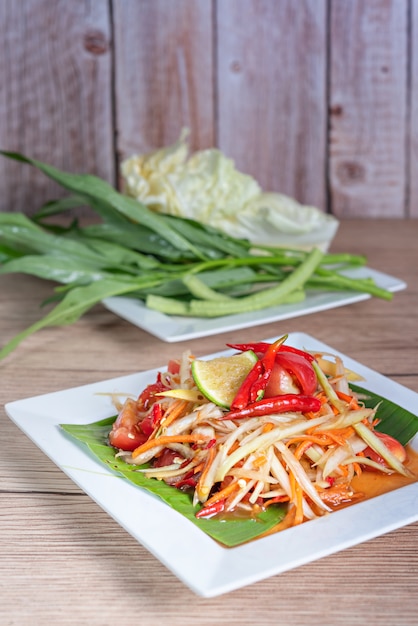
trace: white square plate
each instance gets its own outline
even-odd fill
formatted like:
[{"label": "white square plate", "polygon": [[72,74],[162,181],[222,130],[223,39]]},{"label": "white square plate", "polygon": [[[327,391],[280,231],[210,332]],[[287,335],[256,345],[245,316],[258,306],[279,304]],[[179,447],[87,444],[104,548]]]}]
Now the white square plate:
[{"label": "white square plate", "polygon": [[[210,597],[225,593],[331,554],[418,520],[418,482],[273,535],[233,548],[224,548],[158,498],[117,476],[90,455],[87,449],[70,439],[59,427],[60,423],[86,424],[109,417],[115,413],[110,397],[102,393],[123,393],[137,395],[149,382],[154,382],[158,369],[9,403],[5,408],[12,421],[87,494],[182,581],[198,595]],[[418,404],[418,394],[363,366],[304,333],[289,334],[289,345],[309,350],[328,351],[343,357],[346,366],[356,371],[366,379],[362,386],[383,396],[411,411],[416,411]],[[418,450],[418,435],[411,444]]]},{"label": "white square plate", "polygon": [[[364,293],[345,291],[338,292],[337,291],[308,291],[304,301],[296,304],[288,304],[271,307],[258,311],[231,315],[214,318],[206,318],[171,316],[149,309],[140,300],[127,297],[111,297],[103,300],[104,306],[117,315],[162,340],[168,342],[177,342],[231,331],[260,325],[318,312],[368,299],[370,295]],[[361,267],[344,271],[346,275],[357,279],[372,278],[379,287],[384,288],[392,292],[396,292],[406,288],[406,283],[399,279],[366,267]]]}]

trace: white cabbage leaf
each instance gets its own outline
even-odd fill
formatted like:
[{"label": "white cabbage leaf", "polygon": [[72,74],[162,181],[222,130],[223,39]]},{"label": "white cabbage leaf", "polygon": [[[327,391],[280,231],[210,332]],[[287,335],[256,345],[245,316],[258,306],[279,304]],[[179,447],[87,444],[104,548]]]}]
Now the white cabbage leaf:
[{"label": "white cabbage leaf", "polygon": [[273,192],[265,193],[254,178],[237,170],[233,161],[216,148],[197,151],[189,156],[187,131],[183,131],[179,140],[173,145],[142,155],[133,155],[122,162],[121,171],[124,182],[124,193],[135,198],[157,212],[193,219],[221,230],[234,237],[245,238],[256,244],[303,247],[308,248],[316,245],[326,250],[338,227],[338,220],[314,207],[302,205],[292,198],[283,194]]}]

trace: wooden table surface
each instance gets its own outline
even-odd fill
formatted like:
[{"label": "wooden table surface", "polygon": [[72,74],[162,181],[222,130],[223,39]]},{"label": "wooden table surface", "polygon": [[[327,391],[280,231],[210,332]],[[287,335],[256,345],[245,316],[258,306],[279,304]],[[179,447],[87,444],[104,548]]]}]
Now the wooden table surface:
[{"label": "wooden table surface", "polygon": [[[396,294],[391,302],[372,299],[330,311],[197,340],[175,344],[164,343],[97,306],[72,327],[46,329],[32,336],[0,364],[0,414],[2,438],[0,461],[0,619],[2,625],[84,624],[99,625],[124,624],[190,626],[221,624],[294,624],[395,626],[418,624],[418,522],[347,550],[217,598],[205,599],[196,596],[65,476],[7,417],[3,408],[6,402],[158,367],[190,347],[197,356],[223,349],[227,341],[253,340],[294,331],[305,331],[418,393],[418,221],[349,221],[342,223],[331,250],[367,254],[369,266],[405,280],[409,288]],[[0,276],[0,340],[2,344],[41,316],[39,305],[51,292],[51,285],[28,276]]]}]

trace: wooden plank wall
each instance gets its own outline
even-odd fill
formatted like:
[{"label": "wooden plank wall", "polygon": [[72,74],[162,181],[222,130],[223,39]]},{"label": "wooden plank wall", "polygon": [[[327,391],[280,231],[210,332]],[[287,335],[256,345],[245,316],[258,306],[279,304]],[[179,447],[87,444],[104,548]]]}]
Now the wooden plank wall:
[{"label": "wooden plank wall", "polygon": [[[266,190],[281,191],[340,217],[418,217],[418,0],[190,0],[0,0],[0,149],[19,151],[70,171],[95,173],[117,185],[120,160],[135,152],[141,153],[175,141],[183,127],[190,127],[191,150],[218,145],[240,168],[254,176]],[[61,194],[59,189],[31,168],[0,158],[0,210],[33,213],[44,202]]]}]

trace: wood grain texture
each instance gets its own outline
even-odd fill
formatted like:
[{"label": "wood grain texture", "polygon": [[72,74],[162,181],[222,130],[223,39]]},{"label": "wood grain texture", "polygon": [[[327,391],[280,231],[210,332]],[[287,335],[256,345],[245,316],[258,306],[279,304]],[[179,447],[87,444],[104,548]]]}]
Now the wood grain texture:
[{"label": "wood grain texture", "polygon": [[[7,626],[81,625],[108,626],[122,622],[127,626],[212,626],[216,624],[277,626],[310,622],[324,626],[416,626],[418,583],[418,522],[307,565],[211,600],[197,597],[80,490],[8,419],[3,407],[7,402],[157,367],[189,348],[198,356],[222,350],[227,342],[251,341],[301,330],[417,392],[418,308],[417,246],[418,220],[368,220],[360,219],[343,220],[331,248],[335,252],[367,252],[370,266],[407,281],[408,289],[396,294],[390,303],[373,298],[356,304],[285,321],[174,344],[165,343],[122,320],[98,305],[72,327],[44,329],[29,339],[0,364],[0,424],[2,431],[2,452],[0,459],[0,624]],[[40,317],[39,303],[50,294],[51,284],[29,276],[0,276],[0,339],[2,343]]]},{"label": "wood grain texture", "polygon": [[154,0],[150,2],[114,2],[116,120],[118,139],[118,156],[123,158],[134,153],[142,153],[164,146],[177,140],[183,127],[191,129],[190,146],[192,150],[214,146],[213,46],[212,3],[205,0],[188,1]]},{"label": "wood grain texture", "polygon": [[[133,153],[143,153],[176,141],[183,127],[190,127],[190,150],[219,146],[240,169],[253,175],[265,190],[281,191],[339,217],[418,217],[418,0],[298,0],[132,0],[1,0],[0,5],[0,149],[21,151],[68,171],[94,173],[117,185],[119,161]],[[22,211],[31,215],[46,201],[64,194],[62,190],[32,168],[0,158],[1,211]]]},{"label": "wood grain texture", "polygon": [[332,212],[337,216],[401,217],[405,215],[407,174],[405,145],[407,126],[407,31],[408,3],[395,0],[371,0],[365,3],[360,0],[349,2],[332,2],[330,20],[330,143],[329,148]]},{"label": "wood grain texture", "polygon": [[409,102],[410,108],[410,124],[409,141],[407,144],[407,152],[409,159],[409,210],[408,214],[412,217],[418,217],[418,0],[411,0],[411,22],[410,55],[410,98]]},{"label": "wood grain texture", "polygon": [[305,0],[295,3],[290,0],[271,2],[264,0],[231,0],[217,3],[217,42],[218,144],[225,153],[234,158],[238,167],[256,178],[265,190],[280,191],[295,197],[302,202],[326,208],[325,183],[326,139],[326,3],[322,0]]},{"label": "wood grain texture", "polygon": [[[367,623],[379,626],[415,626],[418,562],[417,553],[411,550],[413,537],[418,537],[418,524],[391,533],[327,558],[215,599],[203,599],[195,596],[109,517],[84,495],[0,495],[0,503],[3,511],[2,532],[3,553],[0,563],[2,602],[0,608],[0,617],[5,625],[32,626],[36,624],[110,626],[121,621],[127,626],[153,626],[157,624],[177,626],[233,626],[303,624],[308,620],[323,626],[363,626]],[[18,512],[24,510],[29,515],[31,524],[23,524]],[[16,527],[21,533],[16,539]]]},{"label": "wood grain texture", "polygon": [[[0,4],[0,145],[4,149],[22,152],[28,156],[49,162],[65,170],[95,173],[111,182],[114,181],[112,117],[111,102],[111,67],[109,11],[107,2],[82,0],[65,1],[33,0],[18,1],[4,0]],[[63,194],[58,187],[33,169],[7,160],[2,157],[0,161],[0,177],[2,189],[0,200],[0,210],[33,213],[44,202]]]}]

